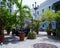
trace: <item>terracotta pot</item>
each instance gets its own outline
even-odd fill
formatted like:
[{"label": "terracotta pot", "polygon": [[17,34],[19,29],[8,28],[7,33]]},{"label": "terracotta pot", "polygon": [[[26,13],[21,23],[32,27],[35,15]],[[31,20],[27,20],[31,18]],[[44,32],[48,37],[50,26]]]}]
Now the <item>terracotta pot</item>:
[{"label": "terracotta pot", "polygon": [[0,42],[3,42],[4,40],[4,35],[2,35],[4,34],[0,35]]},{"label": "terracotta pot", "polygon": [[24,41],[25,35],[25,33],[20,33],[19,35],[20,41]]},{"label": "terracotta pot", "polygon": [[10,30],[7,30],[7,34],[9,35],[10,34]]},{"label": "terracotta pot", "polygon": [[36,34],[39,34],[39,31],[37,30],[35,30]]},{"label": "terracotta pot", "polygon": [[52,31],[51,30],[47,30],[47,35],[51,35]]}]

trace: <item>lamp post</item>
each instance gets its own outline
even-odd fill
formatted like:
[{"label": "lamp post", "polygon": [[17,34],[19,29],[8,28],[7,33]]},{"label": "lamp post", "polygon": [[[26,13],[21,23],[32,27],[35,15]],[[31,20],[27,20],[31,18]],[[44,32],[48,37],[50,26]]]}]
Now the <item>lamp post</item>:
[{"label": "lamp post", "polygon": [[[39,5],[37,5],[36,1],[34,5],[33,3],[32,6],[35,12],[33,13],[35,17],[35,20],[36,18],[38,14],[37,15],[37,10],[39,7]],[[35,31],[38,35],[38,23],[35,30]],[[38,21],[37,20],[37,22],[38,22]]]},{"label": "lamp post", "polygon": [[36,1],[34,5],[33,3],[32,6],[35,11],[34,15],[35,13],[34,17],[35,16],[36,19],[36,14],[37,16],[36,12],[39,7],[39,5],[37,5]]}]

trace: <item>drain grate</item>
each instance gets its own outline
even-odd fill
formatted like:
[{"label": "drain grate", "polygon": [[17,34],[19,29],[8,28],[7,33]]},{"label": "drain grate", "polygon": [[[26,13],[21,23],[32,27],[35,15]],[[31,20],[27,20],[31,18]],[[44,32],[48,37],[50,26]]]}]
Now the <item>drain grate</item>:
[{"label": "drain grate", "polygon": [[54,45],[46,43],[37,43],[32,46],[35,48],[59,48]]}]

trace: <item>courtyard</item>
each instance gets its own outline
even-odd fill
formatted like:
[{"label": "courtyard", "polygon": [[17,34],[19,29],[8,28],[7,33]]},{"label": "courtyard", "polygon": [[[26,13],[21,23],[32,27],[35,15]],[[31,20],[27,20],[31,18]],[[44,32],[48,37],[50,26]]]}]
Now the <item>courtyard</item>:
[{"label": "courtyard", "polygon": [[29,0],[31,1],[27,0],[26,1],[22,0],[0,0],[0,48],[60,48],[60,0],[55,0],[57,1],[53,0],[41,0],[43,1],[39,0],[40,1],[36,0],[35,1]]},{"label": "courtyard", "polygon": [[[37,43],[45,43],[54,45],[59,48],[60,48],[60,39],[56,38],[58,37],[51,36],[47,36],[46,32],[39,32],[39,34],[38,34],[36,39],[28,39],[25,37],[24,41],[20,41],[19,38],[20,37],[14,36],[10,35],[12,34],[8,35],[5,35],[5,39],[3,43],[0,44],[0,48],[34,48],[33,45]],[[37,48],[38,48],[38,47],[37,46]]]}]

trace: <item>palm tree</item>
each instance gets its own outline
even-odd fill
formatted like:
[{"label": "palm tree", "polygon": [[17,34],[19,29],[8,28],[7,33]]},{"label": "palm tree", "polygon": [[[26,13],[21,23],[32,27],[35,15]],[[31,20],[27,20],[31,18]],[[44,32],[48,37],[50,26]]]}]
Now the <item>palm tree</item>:
[{"label": "palm tree", "polygon": [[43,21],[48,21],[49,23],[49,27],[51,30],[52,27],[51,22],[54,21],[55,21],[56,14],[51,11],[49,10],[51,9],[48,9],[44,11],[45,12],[41,14],[42,18],[40,19]]},{"label": "palm tree", "polygon": [[[6,5],[5,4],[6,0],[2,0],[3,3],[1,4],[4,6],[1,6],[0,15],[0,20],[1,18],[0,23],[1,21],[0,25],[3,25],[6,30],[9,29],[10,31],[12,27],[15,23],[15,16],[10,13],[12,12],[10,12],[6,9]],[[10,0],[10,1],[11,1],[12,0]]]},{"label": "palm tree", "polygon": [[[6,23],[7,19],[6,21],[7,17],[7,13],[8,13],[5,7],[1,6],[0,15],[0,30],[2,30],[3,31],[6,24]],[[2,32],[2,34],[3,34],[3,33]]]},{"label": "palm tree", "polygon": [[[24,24],[24,20],[27,18],[31,17],[30,10],[30,8],[26,5],[22,6],[22,4],[23,0],[19,0],[21,1],[19,3],[18,0],[15,0],[15,3],[17,7],[18,8],[16,13],[20,12],[19,13],[19,17],[18,15],[19,19],[20,20],[18,20],[21,26]],[[16,15],[16,14],[15,13],[15,15]]]}]

